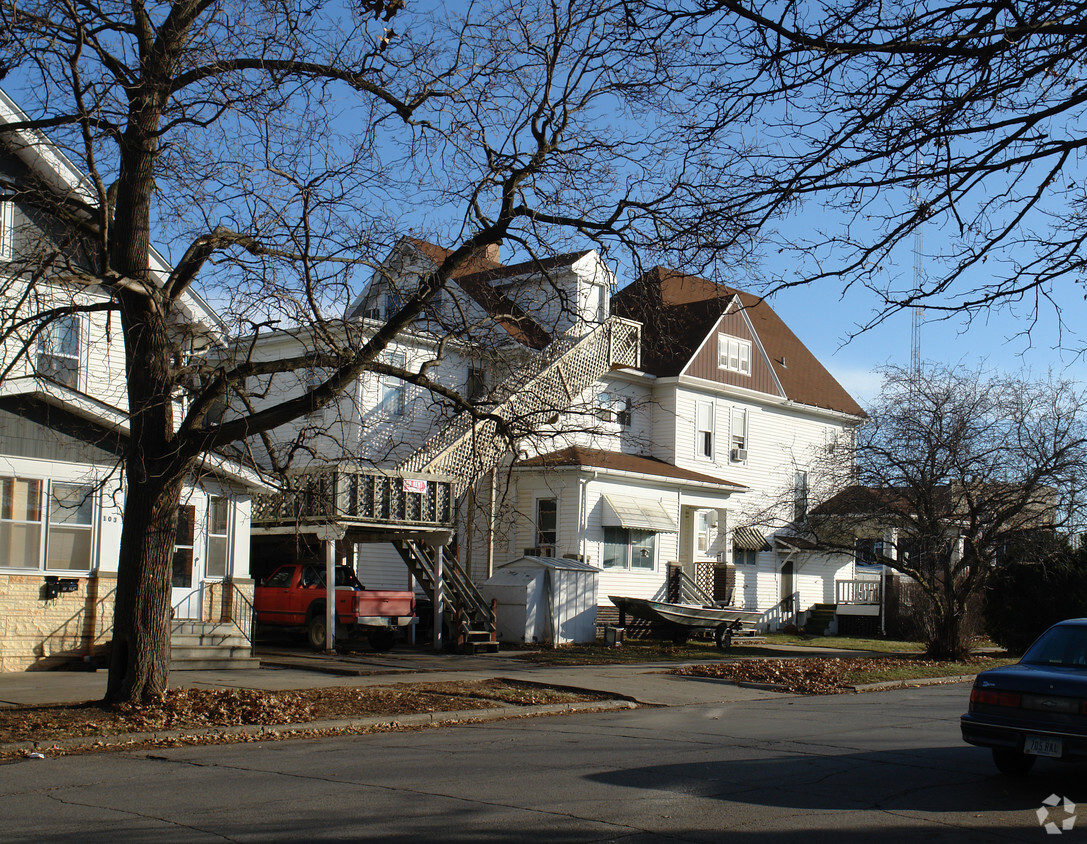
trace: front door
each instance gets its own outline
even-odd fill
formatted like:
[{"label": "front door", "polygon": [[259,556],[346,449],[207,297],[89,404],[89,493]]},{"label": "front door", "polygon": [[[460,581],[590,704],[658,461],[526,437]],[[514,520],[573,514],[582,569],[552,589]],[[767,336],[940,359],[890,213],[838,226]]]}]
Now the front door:
[{"label": "front door", "polygon": [[[793,561],[789,560],[782,566],[781,573],[781,600],[784,601],[792,596],[795,590],[794,573],[795,570]],[[789,607],[788,611],[795,611],[795,608]]]},{"label": "front door", "polygon": [[202,611],[200,567],[194,553],[195,523],[195,507],[191,505],[181,505],[179,509],[171,576],[171,603],[174,619],[202,620]]}]

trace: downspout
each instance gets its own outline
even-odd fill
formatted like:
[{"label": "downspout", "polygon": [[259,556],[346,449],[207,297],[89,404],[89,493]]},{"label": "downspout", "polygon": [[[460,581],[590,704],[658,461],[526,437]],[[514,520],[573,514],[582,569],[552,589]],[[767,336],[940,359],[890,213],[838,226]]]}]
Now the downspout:
[{"label": "downspout", "polygon": [[486,566],[487,579],[494,575],[494,555],[495,551],[494,544],[497,485],[497,468],[492,468],[490,475],[490,492],[488,510],[488,520]]}]

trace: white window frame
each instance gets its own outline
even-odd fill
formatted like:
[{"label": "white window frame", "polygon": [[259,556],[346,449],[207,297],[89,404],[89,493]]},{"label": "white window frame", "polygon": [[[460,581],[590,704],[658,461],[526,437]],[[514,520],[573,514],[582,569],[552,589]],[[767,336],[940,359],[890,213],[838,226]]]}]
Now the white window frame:
[{"label": "white window frame", "polygon": [[[747,408],[733,407],[730,416],[731,427],[730,446],[730,461],[736,463],[746,463],[749,443],[749,413]],[[744,456],[740,456],[737,452],[743,452]]]},{"label": "white window frame", "polygon": [[[392,417],[401,417],[406,414],[407,400],[407,383],[400,379],[390,375],[384,375],[382,383],[382,391],[381,408],[386,415]],[[407,365],[407,355],[402,351],[386,352],[385,361],[387,365],[405,370]]]},{"label": "white window frame", "polygon": [[751,549],[733,548],[733,559],[734,565],[757,565],[759,551]]},{"label": "white window frame", "polygon": [[751,341],[721,333],[718,337],[718,368],[748,376],[751,374],[752,347]]},{"label": "white window frame", "polygon": [[473,363],[469,363],[467,367],[464,397],[469,401],[478,401],[484,398],[487,393],[487,383],[486,372],[484,368],[481,364]]},{"label": "white window frame", "polygon": [[13,260],[14,203],[10,200],[0,200],[0,261],[9,262]]},{"label": "white window frame", "polygon": [[[70,314],[56,318],[43,327],[37,338],[37,348],[35,360],[35,373],[40,376],[77,390],[81,388],[84,368],[83,359],[85,328],[84,322],[79,314]],[[55,378],[56,367],[49,368],[46,362],[75,362],[71,370],[71,381]],[[65,327],[75,325],[75,350],[54,349],[53,345],[66,339],[69,331]]]},{"label": "white window frame", "polygon": [[695,455],[696,459],[713,462],[716,455],[715,418],[715,402],[698,400],[695,406]]},{"label": "white window frame", "polygon": [[[231,578],[233,569],[233,501],[227,496],[208,496],[208,502],[205,535],[205,579],[216,580]],[[213,539],[217,545],[220,541],[222,545],[222,573],[213,571]],[[224,533],[213,532],[216,527],[215,520],[215,509],[218,506],[225,508],[225,522],[223,526]]]},{"label": "white window frame", "polygon": [[[5,475],[0,478],[0,482],[32,484],[37,487],[37,499],[32,508],[38,519],[22,519],[4,518],[3,497],[0,493],[0,525],[31,529],[36,533],[36,558],[30,566],[2,566],[5,570],[22,574],[35,573],[75,575],[87,575],[97,568],[97,526],[98,506],[95,484],[84,481],[51,480],[46,478]],[[53,566],[50,561],[64,533],[74,533],[86,539],[82,543],[86,549],[86,567]],[[72,521],[57,517],[57,508],[65,509],[64,500],[56,496],[64,488],[74,488],[77,492],[80,511],[86,506],[86,521]]]},{"label": "white window frame", "polygon": [[[557,556],[557,549],[559,534],[559,502],[557,496],[541,496],[535,500],[535,517],[534,524],[535,538],[534,545],[539,555],[548,556]],[[544,531],[541,525],[541,505],[547,503],[554,504],[554,528],[548,532],[553,535],[550,542],[545,541]]]},{"label": "white window frame", "polygon": [[793,518],[797,522],[802,521],[806,518],[809,505],[809,492],[810,494],[808,474],[807,470],[796,470],[794,473]]},{"label": "white window frame", "polygon": [[[657,560],[659,552],[658,532],[638,530],[615,526],[603,526],[601,548],[601,569],[608,571],[625,571],[633,573],[654,573],[657,569]],[[609,546],[623,548],[621,564],[613,563],[607,553]],[[642,552],[650,549],[645,548],[646,539],[651,539],[652,551],[644,556]],[[635,563],[639,560],[647,561],[640,564]]]},{"label": "white window frame", "polygon": [[706,510],[696,512],[696,522],[695,526],[696,534],[696,551],[707,555],[711,544],[710,537],[711,533],[710,516],[710,511]]}]

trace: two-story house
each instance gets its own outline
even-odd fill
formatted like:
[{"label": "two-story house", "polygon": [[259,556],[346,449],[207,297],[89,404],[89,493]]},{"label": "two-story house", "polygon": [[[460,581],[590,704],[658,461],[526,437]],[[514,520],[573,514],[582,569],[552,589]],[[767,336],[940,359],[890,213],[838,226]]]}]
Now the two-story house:
[{"label": "two-story house", "polygon": [[[107,292],[96,286],[72,282],[66,268],[93,269],[93,259],[74,233],[51,217],[35,197],[43,190],[86,204],[93,201],[82,172],[53,144],[37,131],[8,132],[0,149],[0,509],[0,672],[48,666],[78,658],[93,659],[111,640],[113,601],[125,490],[120,466],[128,433],[123,339]],[[243,586],[248,583],[250,495],[253,488],[262,488],[255,474],[225,459],[209,457],[200,476],[188,483],[183,494],[172,578],[176,617],[206,618],[236,575]],[[222,344],[222,322],[197,295],[186,296],[178,318],[178,343]],[[25,114],[0,90],[0,122],[24,122]],[[161,280],[170,271],[167,263],[155,253],[151,257]]]}]

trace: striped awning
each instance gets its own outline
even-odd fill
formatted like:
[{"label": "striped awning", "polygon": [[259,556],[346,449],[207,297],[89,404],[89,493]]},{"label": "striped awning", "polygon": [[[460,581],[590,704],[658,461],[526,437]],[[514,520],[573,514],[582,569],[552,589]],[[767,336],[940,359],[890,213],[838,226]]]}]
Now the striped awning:
[{"label": "striped awning", "polygon": [[762,533],[758,529],[751,527],[738,527],[733,530],[733,547],[741,550],[760,551],[770,550],[770,547]]},{"label": "striped awning", "polygon": [[667,511],[658,501],[619,495],[603,495],[603,504],[602,525],[608,527],[619,527],[660,532],[679,532],[676,524]]}]

